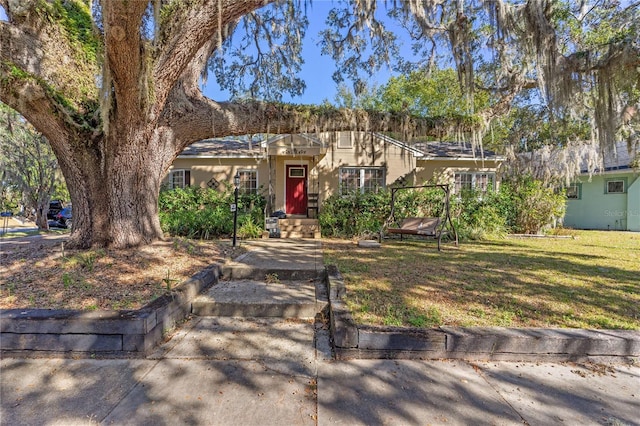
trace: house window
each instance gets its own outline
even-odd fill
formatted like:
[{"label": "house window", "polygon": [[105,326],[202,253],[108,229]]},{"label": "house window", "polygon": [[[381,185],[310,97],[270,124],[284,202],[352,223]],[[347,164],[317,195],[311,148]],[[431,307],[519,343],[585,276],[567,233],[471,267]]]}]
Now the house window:
[{"label": "house window", "polygon": [[343,148],[347,149],[353,147],[353,143],[352,136],[351,132],[340,132],[338,136],[337,147],[339,148]]},{"label": "house window", "polygon": [[455,193],[458,194],[465,191],[475,190],[485,192],[495,189],[495,173],[455,173]]},{"label": "house window", "polygon": [[258,185],[257,170],[241,170],[237,172],[239,173],[240,179],[239,192],[245,194],[256,194],[258,189]]},{"label": "house window", "polygon": [[605,182],[606,186],[605,189],[605,193],[610,194],[620,194],[625,193],[626,189],[626,183],[624,179],[610,179]]},{"label": "house window", "polygon": [[570,186],[566,188],[566,195],[567,199],[575,199],[577,200],[581,199],[581,184],[571,184]]},{"label": "house window", "polygon": [[168,178],[169,188],[171,189],[182,188],[190,186],[190,170],[172,170],[169,174]]},{"label": "house window", "polygon": [[306,169],[303,167],[291,167],[287,170],[289,170],[289,177],[292,178],[304,178]]},{"label": "house window", "polygon": [[341,193],[344,194],[355,191],[363,192],[376,192],[381,188],[385,188],[385,172],[383,168],[372,168],[350,167],[348,168],[340,168],[340,185]]}]

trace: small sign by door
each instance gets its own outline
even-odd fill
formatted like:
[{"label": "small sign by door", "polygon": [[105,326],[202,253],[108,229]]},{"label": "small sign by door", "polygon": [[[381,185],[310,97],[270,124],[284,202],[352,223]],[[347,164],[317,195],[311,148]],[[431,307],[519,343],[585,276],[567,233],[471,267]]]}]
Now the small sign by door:
[{"label": "small sign by door", "polygon": [[274,229],[278,228],[278,218],[266,218],[265,221],[265,227],[268,231],[270,229]]}]

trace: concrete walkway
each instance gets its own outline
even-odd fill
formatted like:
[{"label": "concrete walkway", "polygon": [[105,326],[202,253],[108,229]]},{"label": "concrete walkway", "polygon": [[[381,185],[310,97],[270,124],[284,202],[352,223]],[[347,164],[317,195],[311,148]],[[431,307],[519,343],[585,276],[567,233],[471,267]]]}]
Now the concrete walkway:
[{"label": "concrete walkway", "polygon": [[[471,424],[528,425],[640,425],[640,367],[623,365],[532,364],[528,363],[397,360],[365,360],[335,361],[332,357],[328,332],[322,322],[296,318],[246,318],[195,316],[172,334],[172,338],[145,359],[33,359],[5,358],[0,361],[0,425],[87,425],[91,424],[162,425],[327,425],[332,424],[361,425],[467,425]],[[236,270],[273,271],[306,271],[311,274],[323,264],[318,240],[281,241],[269,240],[251,243],[252,251],[235,263]],[[275,282],[267,280],[266,284],[299,285],[285,279],[286,273],[282,272]],[[267,292],[272,299],[278,295]]]}]

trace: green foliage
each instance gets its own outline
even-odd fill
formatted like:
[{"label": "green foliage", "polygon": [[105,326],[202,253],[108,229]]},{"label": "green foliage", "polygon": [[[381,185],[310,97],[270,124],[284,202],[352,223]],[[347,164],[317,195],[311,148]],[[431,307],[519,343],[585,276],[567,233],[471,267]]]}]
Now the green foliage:
[{"label": "green foliage", "polygon": [[395,77],[391,77],[387,83],[379,87],[370,87],[365,84],[357,94],[342,84],[338,86],[338,90],[334,102],[338,107],[349,108],[358,108],[374,111],[388,112],[400,114],[409,114],[414,116],[434,119],[450,118],[457,122],[471,126],[480,124],[479,118],[469,111],[479,111],[489,106],[489,96],[487,91],[479,91],[474,97],[474,105],[471,109],[458,83],[456,72],[452,69],[436,69],[429,72],[426,68],[420,68],[409,73]]},{"label": "green foliage", "polygon": [[243,216],[239,222],[237,233],[238,237],[245,239],[260,238],[265,227],[255,222],[255,220],[251,216]]},{"label": "green foliage", "polygon": [[[248,97],[281,102],[283,93],[288,93],[292,96],[301,96],[307,85],[298,75],[304,62],[302,55],[302,43],[308,24],[308,19],[305,14],[300,14],[292,2],[275,2],[263,8],[258,12],[248,12],[242,18],[242,26],[245,30],[238,43],[233,42],[238,40],[228,36],[223,43],[223,49],[216,50],[209,62],[209,67],[215,74],[220,88],[229,90],[234,98]],[[253,66],[246,66],[249,62]]]},{"label": "green foliage", "polygon": [[59,22],[64,29],[70,41],[86,55],[86,59],[92,62],[96,60],[101,44],[100,39],[94,30],[92,17],[89,5],[77,0],[56,0],[50,3],[48,2],[42,2],[40,7],[54,19]]},{"label": "green foliage", "polygon": [[[435,70],[428,72],[424,69],[418,69],[406,75],[391,78],[381,91],[381,103],[391,111],[407,111],[414,115],[426,117],[450,117],[466,115],[470,110],[467,100],[459,85],[456,72],[452,69]],[[474,110],[480,110],[489,104],[489,97],[487,92],[477,92],[474,97]]]},{"label": "green foliage", "polygon": [[395,213],[397,217],[441,217],[444,212],[444,202],[445,194],[443,190],[439,188],[423,188],[418,190],[405,190],[396,192]]},{"label": "green foliage", "polygon": [[542,182],[529,176],[520,176],[511,178],[503,182],[500,189],[502,196],[497,207],[502,216],[506,218],[507,225],[514,233],[538,233],[553,223],[554,219],[563,217],[566,206],[566,197],[564,191],[557,192],[552,188],[545,187]]},{"label": "green foliage", "polygon": [[390,192],[385,190],[377,193],[371,192],[364,193],[354,192],[344,195],[334,194],[323,202],[319,218],[320,227],[324,236],[349,237],[365,235],[378,232],[390,213]]},{"label": "green foliage", "polygon": [[52,195],[64,195],[68,192],[59,172],[58,164],[53,152],[47,140],[40,134],[22,117],[13,110],[0,102],[0,192],[2,196],[1,204],[6,207],[13,208],[17,207],[16,202],[20,197],[27,211],[36,210],[36,221],[39,227],[46,229],[46,218],[42,214],[43,209],[47,208]]},{"label": "green foliage", "polygon": [[460,238],[464,240],[483,240],[492,237],[497,237],[504,236],[507,232],[506,219],[499,207],[504,202],[508,206],[510,205],[509,200],[505,198],[503,193],[491,191],[484,193],[477,191],[464,191],[460,196],[452,200],[451,211],[453,221]]},{"label": "green foliage", "polygon": [[[485,193],[477,191],[466,191],[450,198],[450,211],[453,223],[461,239],[479,240],[494,237],[501,237],[508,233],[538,233],[553,223],[554,219],[562,217],[564,213],[565,195],[545,186],[540,182],[527,176],[503,182],[499,191],[489,191]],[[390,191],[384,190],[377,193],[351,193],[345,196],[334,195],[325,200],[319,219],[323,236],[350,238],[378,233],[389,216],[391,200]],[[394,215],[397,220],[408,217],[444,217],[444,192],[438,188],[425,188],[397,192],[394,207]]]},{"label": "green foliage", "polygon": [[[159,199],[159,214],[162,230],[174,236],[181,236],[192,238],[211,239],[231,235],[233,231],[233,214],[230,210],[230,206],[233,202],[233,192],[227,192],[223,193],[213,189],[194,187],[187,187],[182,189],[165,190],[161,191]],[[238,203],[238,235],[248,238],[261,235],[264,224],[263,210],[265,205],[264,196],[253,194],[241,194]],[[244,234],[239,233],[241,228]]]},{"label": "green foliage", "polygon": [[496,122],[494,127],[499,138],[502,134],[502,140],[509,143],[520,151],[530,151],[538,149],[547,144],[551,144],[555,146],[565,146],[570,140],[590,140],[592,128],[589,122],[585,117],[564,116],[553,116],[547,108],[532,106],[513,108],[510,113]]}]

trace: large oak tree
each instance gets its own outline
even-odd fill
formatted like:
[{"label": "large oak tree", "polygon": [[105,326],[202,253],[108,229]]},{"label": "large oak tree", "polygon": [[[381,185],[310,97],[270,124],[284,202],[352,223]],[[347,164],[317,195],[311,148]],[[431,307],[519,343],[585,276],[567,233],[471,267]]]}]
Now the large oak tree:
[{"label": "large oak tree", "polygon": [[[391,17],[400,21],[418,42],[427,63],[433,63],[443,44],[448,47],[469,101],[469,118],[435,117],[419,120],[399,115],[285,105],[273,102],[219,102],[203,97],[198,80],[212,66],[221,85],[234,85],[234,74],[243,78],[245,70],[254,69],[248,94],[259,95],[261,84],[275,83],[298,94],[305,87],[294,77],[282,78],[278,75],[299,65],[300,26],[307,21],[295,17],[309,5],[303,1],[280,2],[281,13],[259,11],[273,0],[102,0],[93,5],[86,0],[0,0],[9,20],[0,24],[0,100],[19,112],[48,139],[63,171],[74,207],[73,245],[84,247],[95,246],[129,247],[148,243],[162,236],[156,207],[161,181],[175,157],[190,143],[204,138],[262,132],[293,132],[360,127],[364,129],[400,129],[408,133],[436,134],[446,130],[481,130],[489,120],[506,112],[518,93],[536,81],[551,109],[562,112],[580,90],[598,95],[577,106],[597,112],[592,115],[600,127],[615,133],[623,123],[622,112],[633,118],[637,107],[638,69],[637,7],[604,2],[608,7],[547,0],[512,1],[462,1],[410,0],[384,3],[371,0],[351,0],[330,12],[323,50],[337,60],[336,80],[347,77],[359,82],[359,69],[374,69],[383,61],[394,61],[396,39],[377,18],[376,9],[386,3]],[[257,56],[243,56],[239,51],[230,63],[222,57],[231,50],[230,36],[240,21],[256,43]],[[598,19],[610,24],[611,31],[598,40],[575,43]],[[482,111],[474,111],[472,97],[477,85],[494,94],[491,104]],[[261,38],[271,44],[270,52],[292,53],[270,56],[260,49]]]}]

